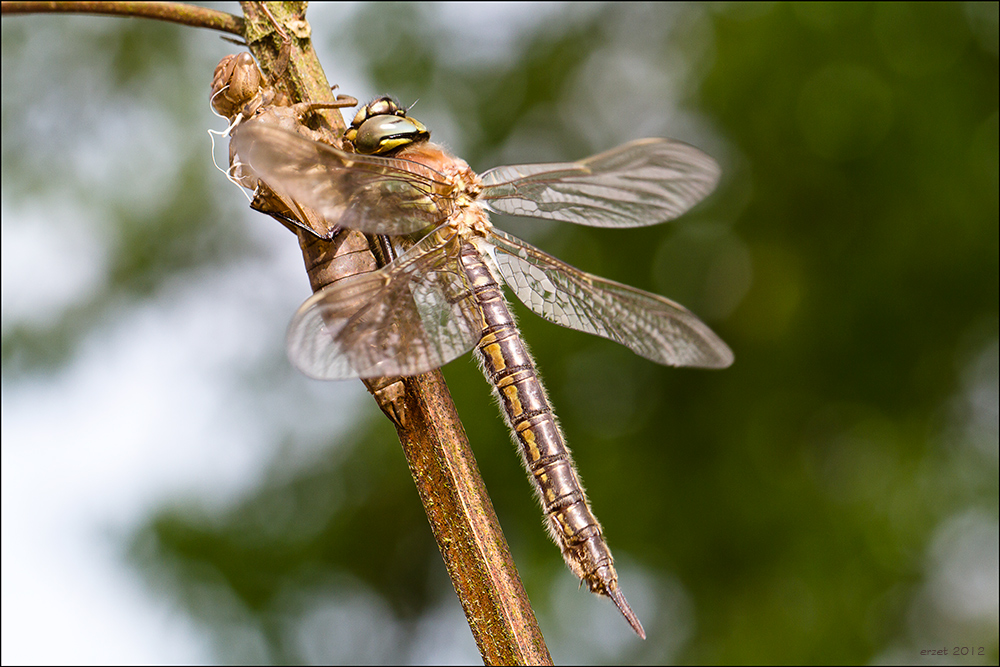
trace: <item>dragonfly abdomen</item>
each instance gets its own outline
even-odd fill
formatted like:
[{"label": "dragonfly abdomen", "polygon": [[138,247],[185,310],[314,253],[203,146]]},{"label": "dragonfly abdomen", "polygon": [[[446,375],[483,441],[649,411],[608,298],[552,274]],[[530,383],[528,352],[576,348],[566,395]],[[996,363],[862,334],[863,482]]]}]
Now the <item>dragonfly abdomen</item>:
[{"label": "dragonfly abdomen", "polygon": [[483,334],[476,348],[484,373],[492,386],[546,516],[549,532],[560,547],[567,565],[593,592],[606,595],[617,590],[617,578],[611,553],[604,539],[601,527],[590,508],[571,456],[530,355],[521,339],[500,287],[474,248],[466,245],[462,253],[463,267],[476,294],[483,318]]}]

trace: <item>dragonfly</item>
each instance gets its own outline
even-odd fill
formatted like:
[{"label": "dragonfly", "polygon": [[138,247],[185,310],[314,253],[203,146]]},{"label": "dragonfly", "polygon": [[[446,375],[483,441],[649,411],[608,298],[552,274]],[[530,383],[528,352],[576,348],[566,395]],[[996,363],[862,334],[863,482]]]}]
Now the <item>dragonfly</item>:
[{"label": "dragonfly", "polygon": [[477,175],[466,162],[430,141],[430,132],[391,97],[379,97],[360,109],[344,135],[343,150],[260,119],[249,118],[233,132],[232,146],[240,166],[279,195],[317,213],[302,224],[318,237],[331,238],[342,228],[412,240],[395,259],[381,269],[343,279],[315,293],[298,309],[288,329],[287,350],[295,367],[318,380],[417,375],[437,368],[473,350],[494,392],[546,518],[546,524],[569,569],[596,594],[609,597],[640,638],[646,634],[620,588],[613,557],[588,500],[534,362],[520,336],[500,285],[506,285],[528,308],[550,322],[620,342],[644,358],[663,365],[721,368],[731,365],[734,355],[724,342],[691,312],[669,299],[581,271],[492,225],[490,212],[598,227],[628,228],[657,224],[680,216],[714,190],[721,171],[713,158],[688,144],[668,139],[640,139],[580,161],[498,167]]}]

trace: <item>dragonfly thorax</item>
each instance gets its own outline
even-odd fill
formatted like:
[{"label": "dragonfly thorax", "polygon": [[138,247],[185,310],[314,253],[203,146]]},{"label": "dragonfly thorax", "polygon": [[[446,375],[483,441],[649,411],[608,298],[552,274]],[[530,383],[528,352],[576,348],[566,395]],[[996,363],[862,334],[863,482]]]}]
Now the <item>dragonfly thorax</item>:
[{"label": "dragonfly thorax", "polygon": [[448,185],[447,191],[438,193],[446,196],[451,201],[451,213],[446,222],[457,233],[467,239],[477,236],[486,237],[493,228],[486,209],[479,199],[482,188],[482,180],[469,166],[467,162],[451,154],[444,148],[428,141],[412,143],[398,153],[397,157],[427,166],[443,175]]}]

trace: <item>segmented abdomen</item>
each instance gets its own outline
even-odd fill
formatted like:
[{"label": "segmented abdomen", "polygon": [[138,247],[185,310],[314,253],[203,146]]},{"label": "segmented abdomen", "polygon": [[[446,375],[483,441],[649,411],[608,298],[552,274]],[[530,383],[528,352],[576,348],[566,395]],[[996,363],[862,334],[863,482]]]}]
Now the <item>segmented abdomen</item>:
[{"label": "segmented abdomen", "polygon": [[607,594],[618,587],[612,556],[603,536],[601,527],[590,508],[584,491],[577,476],[570,452],[565,443],[530,355],[520,337],[513,318],[499,286],[473,245],[463,244],[461,259],[463,267],[476,294],[483,315],[483,335],[477,346],[477,355],[494,390],[545,514],[550,534],[560,547],[567,565],[593,592]]}]

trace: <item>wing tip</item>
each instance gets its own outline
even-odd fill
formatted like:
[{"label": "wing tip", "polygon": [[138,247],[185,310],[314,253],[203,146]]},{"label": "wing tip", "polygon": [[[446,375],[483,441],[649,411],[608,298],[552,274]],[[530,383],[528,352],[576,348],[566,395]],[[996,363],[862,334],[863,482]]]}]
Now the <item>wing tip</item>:
[{"label": "wing tip", "polygon": [[719,370],[727,368],[733,364],[735,360],[735,355],[729,347],[720,341],[721,345],[721,349],[715,349],[716,354],[705,367],[709,369],[717,369]]}]

